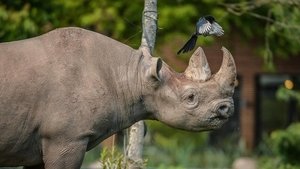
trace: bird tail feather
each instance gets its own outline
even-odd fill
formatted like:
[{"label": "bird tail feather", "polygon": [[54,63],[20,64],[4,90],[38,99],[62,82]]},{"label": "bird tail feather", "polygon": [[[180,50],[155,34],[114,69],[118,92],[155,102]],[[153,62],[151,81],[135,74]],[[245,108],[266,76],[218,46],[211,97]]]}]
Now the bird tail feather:
[{"label": "bird tail feather", "polygon": [[193,49],[194,49],[195,46],[197,41],[197,35],[195,34],[194,33],[191,37],[186,43],[177,53],[178,54],[182,53],[180,52],[185,53]]}]

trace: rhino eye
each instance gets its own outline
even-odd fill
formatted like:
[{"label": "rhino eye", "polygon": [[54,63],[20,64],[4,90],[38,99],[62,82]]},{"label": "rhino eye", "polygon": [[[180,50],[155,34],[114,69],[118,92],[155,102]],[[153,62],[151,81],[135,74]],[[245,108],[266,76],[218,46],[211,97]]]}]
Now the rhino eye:
[{"label": "rhino eye", "polygon": [[190,102],[194,102],[195,96],[194,94],[190,94],[187,98],[187,101]]},{"label": "rhino eye", "polygon": [[189,92],[185,94],[183,98],[184,102],[188,108],[193,108],[197,106],[198,104],[198,98],[196,94],[194,93],[196,92]]}]

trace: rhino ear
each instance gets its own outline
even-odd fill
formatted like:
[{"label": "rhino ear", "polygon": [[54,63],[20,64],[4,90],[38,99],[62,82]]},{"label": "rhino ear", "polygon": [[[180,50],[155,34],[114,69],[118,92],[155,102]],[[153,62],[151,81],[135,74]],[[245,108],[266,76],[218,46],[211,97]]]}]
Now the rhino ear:
[{"label": "rhino ear", "polygon": [[151,60],[151,66],[150,66],[147,74],[148,78],[158,80],[156,81],[161,81],[160,72],[160,71],[162,67],[162,60],[159,58],[152,57]]},{"label": "rhino ear", "polygon": [[[146,69],[146,77],[151,80],[154,80],[154,82],[161,81],[160,73],[161,67],[162,69],[162,64],[163,64],[161,59],[160,58],[152,57],[148,49],[146,48],[140,48],[141,51],[148,63],[147,65],[148,65]],[[150,60],[150,65],[149,63]]]}]

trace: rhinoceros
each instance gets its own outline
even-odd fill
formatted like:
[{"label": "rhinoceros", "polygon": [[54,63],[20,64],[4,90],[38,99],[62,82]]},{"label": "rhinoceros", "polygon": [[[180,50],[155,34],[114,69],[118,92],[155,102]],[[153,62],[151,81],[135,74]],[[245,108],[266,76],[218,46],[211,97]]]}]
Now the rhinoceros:
[{"label": "rhinoceros", "polygon": [[217,73],[212,75],[203,50],[199,47],[193,54],[185,71],[181,73],[175,72],[159,58],[152,57],[148,51],[143,48],[136,50],[115,40],[95,32],[79,28],[70,27],[57,29],[40,36],[29,39],[12,42],[0,43],[0,162],[0,166],[23,166],[30,169],[36,168],[55,169],[71,169],[80,168],[85,152],[91,149],[108,137],[119,131],[129,127],[137,121],[148,119],[157,120],[176,128],[192,131],[199,131],[210,130],[218,128],[227,121],[234,111],[232,98],[236,76],[236,68],[232,55],[223,47],[223,59],[221,67]]}]

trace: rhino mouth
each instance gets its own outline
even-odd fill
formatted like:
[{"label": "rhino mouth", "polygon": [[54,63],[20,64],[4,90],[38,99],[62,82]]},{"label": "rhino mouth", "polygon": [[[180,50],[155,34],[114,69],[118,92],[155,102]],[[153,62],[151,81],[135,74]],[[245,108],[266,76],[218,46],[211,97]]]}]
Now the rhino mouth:
[{"label": "rhino mouth", "polygon": [[218,129],[222,127],[228,120],[228,118],[224,119],[223,117],[219,118],[221,117],[216,117],[214,118],[209,120],[207,125],[206,127],[210,130]]},{"label": "rhino mouth", "polygon": [[[199,120],[199,122],[197,126],[196,124],[193,128],[194,131],[208,131],[218,129],[222,127],[229,119],[229,117],[219,116],[220,115],[216,115],[211,117],[210,117],[203,121],[203,119]],[[200,122],[200,126],[199,124]]]},{"label": "rhino mouth", "polygon": [[214,117],[210,120],[211,125],[210,126],[214,128],[218,128],[223,127],[221,126],[229,120],[229,117],[217,116],[216,116]]},{"label": "rhino mouth", "polygon": [[221,115],[217,115],[215,116],[214,116],[210,118],[209,117],[209,121],[217,121],[215,120],[220,121],[226,121],[230,118],[228,117],[226,117]]}]

